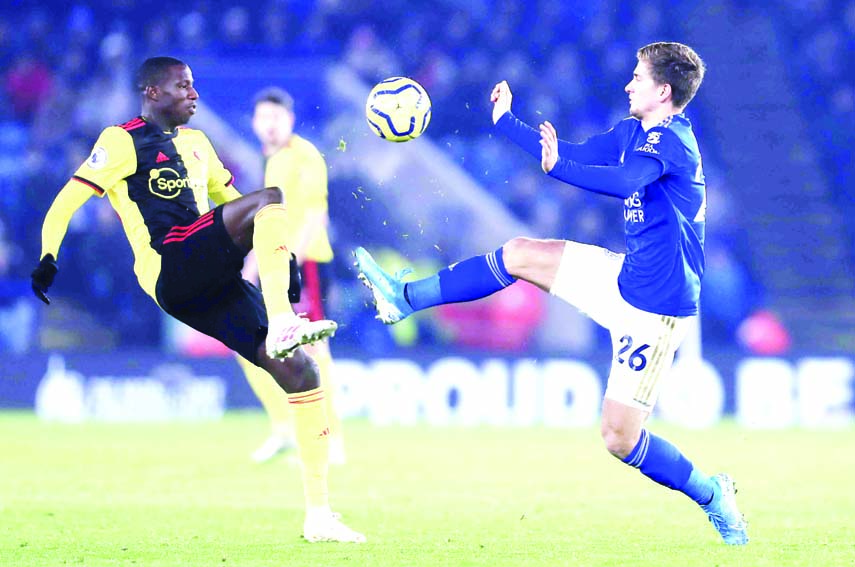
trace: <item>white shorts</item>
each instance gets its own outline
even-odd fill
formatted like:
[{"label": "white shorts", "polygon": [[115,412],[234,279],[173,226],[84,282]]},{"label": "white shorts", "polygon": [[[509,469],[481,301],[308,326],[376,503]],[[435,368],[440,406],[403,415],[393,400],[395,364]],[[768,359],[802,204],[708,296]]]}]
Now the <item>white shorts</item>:
[{"label": "white shorts", "polygon": [[674,317],[642,311],[626,302],[621,295],[618,286],[618,276],[625,256],[596,246],[567,241],[550,293],[571,304],[610,332],[613,350],[613,356],[605,397],[626,405],[648,411],[652,410],[657,399],[662,379],[670,371],[676,350],[686,335],[693,317]]}]

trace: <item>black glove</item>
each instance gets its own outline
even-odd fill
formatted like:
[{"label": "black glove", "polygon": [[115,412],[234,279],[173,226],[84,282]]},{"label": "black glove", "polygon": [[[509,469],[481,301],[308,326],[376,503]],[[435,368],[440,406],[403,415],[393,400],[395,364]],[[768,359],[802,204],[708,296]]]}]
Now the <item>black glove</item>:
[{"label": "black glove", "polygon": [[300,267],[298,266],[296,256],[292,253],[289,261],[290,273],[290,279],[288,292],[289,302],[293,304],[299,302],[301,298],[301,288],[302,284]]},{"label": "black glove", "polygon": [[53,283],[55,276],[58,272],[58,268],[54,257],[50,254],[46,254],[40,261],[38,265],[31,274],[32,286],[32,290],[37,297],[46,304],[50,304],[50,300],[46,294],[49,288]]}]

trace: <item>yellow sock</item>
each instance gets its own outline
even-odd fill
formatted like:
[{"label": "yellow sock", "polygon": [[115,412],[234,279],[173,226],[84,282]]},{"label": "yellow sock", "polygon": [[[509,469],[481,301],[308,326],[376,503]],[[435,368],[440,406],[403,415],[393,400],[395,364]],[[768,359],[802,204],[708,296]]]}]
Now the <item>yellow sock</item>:
[{"label": "yellow sock", "polygon": [[287,393],[283,390],[271,375],[264,369],[256,366],[240,356],[235,356],[245,375],[247,381],[261,403],[271,423],[272,432],[277,435],[284,436],[290,435],[291,429],[291,419]]},{"label": "yellow sock", "polygon": [[310,353],[318,366],[321,387],[325,390],[325,401],[327,417],[331,436],[342,436],[342,431],[341,421],[335,408],[334,402],[335,398],[334,393],[335,389],[332,383],[333,361],[327,342],[322,342],[312,346]]},{"label": "yellow sock", "polygon": [[319,387],[315,389],[288,395],[293,420],[295,436],[303,474],[304,492],[307,508],[328,507],[328,478],[329,428],[327,420],[323,388]]},{"label": "yellow sock", "polygon": [[258,211],[254,218],[254,224],[253,247],[257,260],[260,283],[265,304],[269,318],[285,313],[294,313],[287,294],[290,282],[290,253],[284,241],[286,217],[286,207],[282,204],[270,204]]}]

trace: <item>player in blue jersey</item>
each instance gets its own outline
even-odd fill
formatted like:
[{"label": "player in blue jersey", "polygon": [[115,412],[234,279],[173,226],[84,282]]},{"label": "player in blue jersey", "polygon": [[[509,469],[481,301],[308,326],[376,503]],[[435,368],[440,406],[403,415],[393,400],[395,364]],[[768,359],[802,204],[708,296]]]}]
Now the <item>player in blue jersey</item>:
[{"label": "player in blue jersey", "polygon": [[440,304],[469,301],[489,295],[523,279],[575,306],[610,331],[614,354],[601,414],[601,434],[610,453],[661,485],[682,492],[700,505],[727,545],[748,543],[747,526],[736,505],[734,483],[727,474],[708,476],[695,467],[674,445],[644,428],[657,398],[661,378],[669,371],[676,351],[698,311],[700,285],[704,267],[704,219],[706,203],[701,158],[691,125],[683,112],[701,84],[706,69],[702,60],[691,48],[683,44],[659,42],[640,48],[631,81],[626,85],[631,115],[608,131],[577,145],[559,140],[554,127],[546,121],[535,130],[511,114],[512,94],[506,82],[498,83],[491,94],[495,127],[538,159],[545,173],[580,188],[624,199],[626,254],[618,254],[596,246],[569,241],[514,238],[493,252],[456,263],[428,278],[404,283],[406,271],[391,275],[383,271],[362,247],[355,251],[361,279],[373,292],[380,320],[391,325],[413,312]]}]

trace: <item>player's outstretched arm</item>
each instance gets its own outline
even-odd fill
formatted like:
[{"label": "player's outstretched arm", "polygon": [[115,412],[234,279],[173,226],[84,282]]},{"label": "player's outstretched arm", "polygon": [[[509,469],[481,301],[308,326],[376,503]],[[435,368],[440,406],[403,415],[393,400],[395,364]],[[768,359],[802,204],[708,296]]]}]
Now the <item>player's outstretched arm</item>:
[{"label": "player's outstretched arm", "polygon": [[498,130],[526,151],[536,157],[540,156],[539,135],[535,129],[515,117],[510,110],[513,96],[507,81],[501,81],[495,85],[490,95],[490,100],[493,104],[492,121]]},{"label": "player's outstretched arm", "polygon": [[47,213],[42,228],[42,249],[39,263],[31,274],[32,288],[35,295],[46,304],[51,303],[46,293],[53,282],[58,269],[56,261],[60,247],[68,228],[71,219],[74,214],[93,194],[92,189],[76,181],[70,180],[57,195]]},{"label": "player's outstretched arm", "polygon": [[664,169],[663,163],[656,159],[632,154],[619,166],[610,166],[588,165],[565,159],[560,156],[556,129],[548,122],[540,124],[541,164],[543,171],[552,177],[586,190],[625,199],[660,177]]},{"label": "player's outstretched arm", "polygon": [[[511,112],[512,94],[506,81],[502,81],[493,88],[490,99],[493,104],[492,119],[498,130],[511,140],[533,156],[537,158],[541,158],[540,132],[519,119]],[[584,143],[572,143],[562,140],[557,140],[559,151],[569,159],[582,163],[594,165],[605,165],[619,161],[620,148],[617,136],[612,129],[605,133],[590,137]]]}]

